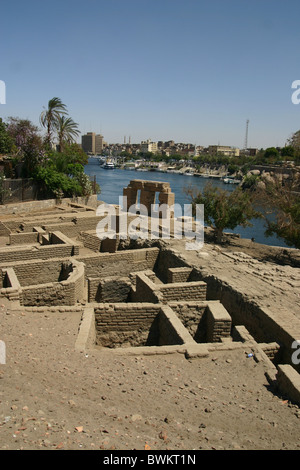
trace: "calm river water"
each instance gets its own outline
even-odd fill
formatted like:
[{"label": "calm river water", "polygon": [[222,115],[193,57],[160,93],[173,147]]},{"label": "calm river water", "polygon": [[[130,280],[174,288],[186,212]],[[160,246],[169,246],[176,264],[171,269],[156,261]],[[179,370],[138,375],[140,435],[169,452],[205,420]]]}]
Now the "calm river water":
[{"label": "calm river water", "polygon": [[[229,191],[235,189],[235,185],[226,184],[221,181],[199,177],[182,175],[170,173],[154,172],[145,172],[125,170],[120,169],[108,170],[102,169],[99,164],[99,160],[95,158],[90,158],[88,163],[85,167],[85,173],[91,176],[96,176],[96,182],[101,186],[101,193],[97,198],[109,204],[119,204],[119,197],[123,195],[123,188],[128,186],[129,182],[134,179],[139,179],[155,181],[162,181],[170,183],[171,190],[175,195],[175,204],[180,204],[183,208],[183,204],[189,204],[190,201],[184,191],[186,187],[191,185],[197,189],[202,190],[209,180],[213,184]],[[225,230],[228,232],[239,233],[241,237],[249,239],[254,238],[256,242],[268,245],[275,246],[287,247],[284,241],[275,236],[271,237],[264,236],[265,227],[263,221],[258,219],[250,221],[254,226],[244,228],[239,226],[234,230]]]}]

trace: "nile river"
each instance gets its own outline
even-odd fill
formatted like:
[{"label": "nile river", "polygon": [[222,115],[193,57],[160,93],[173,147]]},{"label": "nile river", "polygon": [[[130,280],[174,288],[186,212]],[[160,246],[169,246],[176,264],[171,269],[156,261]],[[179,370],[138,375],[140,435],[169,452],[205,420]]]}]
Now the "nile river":
[{"label": "nile river", "polygon": [[[109,204],[119,204],[119,199],[123,194],[123,188],[128,186],[129,182],[134,179],[139,179],[155,181],[163,181],[169,183],[172,191],[175,195],[175,204],[179,204],[183,207],[184,203],[189,205],[190,201],[184,191],[185,188],[191,185],[197,189],[202,190],[207,182],[213,182],[213,184],[229,191],[235,189],[236,185],[226,184],[217,179],[209,179],[201,177],[189,176],[171,173],[166,173],[154,171],[146,171],[124,170],[120,169],[106,170],[100,167],[99,161],[95,158],[90,158],[88,163],[85,167],[85,173],[91,176],[96,176],[96,182],[100,185],[101,193],[97,198]],[[244,228],[239,226],[234,230],[224,230],[226,231],[240,234],[241,237],[249,239],[254,238],[257,243],[262,243],[267,245],[276,246],[287,247],[284,241],[275,236],[267,238],[264,234],[265,229],[264,222],[258,218],[251,221],[254,226]]]}]

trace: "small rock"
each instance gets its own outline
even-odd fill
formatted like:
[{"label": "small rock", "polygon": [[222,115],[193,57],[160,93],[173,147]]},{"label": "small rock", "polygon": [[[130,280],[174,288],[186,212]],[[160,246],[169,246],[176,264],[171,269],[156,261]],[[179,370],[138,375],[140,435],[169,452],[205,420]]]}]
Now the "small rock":
[{"label": "small rock", "polygon": [[131,421],[136,422],[134,421],[142,420],[142,416],[138,414],[134,414],[133,416],[132,414]]},{"label": "small rock", "polygon": [[167,433],[165,431],[161,431],[159,434],[159,438],[165,441],[167,441]]}]

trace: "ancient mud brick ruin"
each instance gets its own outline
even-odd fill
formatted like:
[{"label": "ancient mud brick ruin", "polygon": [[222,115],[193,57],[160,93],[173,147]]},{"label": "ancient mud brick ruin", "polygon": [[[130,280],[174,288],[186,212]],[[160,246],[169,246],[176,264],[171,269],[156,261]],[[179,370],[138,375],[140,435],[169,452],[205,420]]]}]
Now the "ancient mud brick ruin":
[{"label": "ancient mud brick ruin", "polygon": [[[280,383],[284,390],[292,390],[293,399],[298,399],[298,367],[290,362],[289,352],[291,341],[297,340],[297,326],[292,332],[290,319],[276,317],[276,313],[268,312],[256,306],[213,276],[204,280],[200,268],[189,264],[165,244],[127,240],[110,245],[110,239],[102,240],[97,236],[96,227],[106,214],[97,215],[97,208],[100,204],[95,197],[75,201],[65,200],[59,204],[54,200],[25,203],[10,207],[0,206],[0,297],[15,307],[35,311],[53,309],[80,310],[82,317],[75,347],[79,350],[109,351],[113,354],[165,354],[180,353],[189,358],[202,358],[217,349],[249,348],[258,360],[264,360],[267,365],[269,379],[276,382],[276,374],[280,373]],[[128,202],[127,209],[137,202],[137,192],[141,190],[140,201],[148,207],[155,202],[155,193],[159,192],[159,203],[174,204],[174,197],[167,183],[147,182],[136,180],[123,190]]]}]

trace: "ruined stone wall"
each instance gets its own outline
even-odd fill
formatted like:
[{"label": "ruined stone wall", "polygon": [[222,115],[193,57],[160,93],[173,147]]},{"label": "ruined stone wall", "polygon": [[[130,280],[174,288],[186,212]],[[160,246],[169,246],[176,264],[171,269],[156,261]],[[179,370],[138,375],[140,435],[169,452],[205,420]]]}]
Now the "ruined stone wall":
[{"label": "ruined stone wall", "polygon": [[92,231],[81,232],[81,237],[80,237],[84,246],[85,247],[91,249],[91,250],[96,252],[100,252],[101,242],[101,241],[97,235],[96,235],[94,230]]},{"label": "ruined stone wall", "polygon": [[167,305],[175,312],[180,320],[191,335],[197,343],[207,342],[207,317],[206,313],[207,309],[207,301],[200,302],[196,301],[181,301],[177,302],[171,302]]},{"label": "ruined stone wall", "polygon": [[129,298],[131,290],[131,281],[127,278],[112,277],[110,278],[101,279],[99,278],[88,278],[88,302],[127,302]]},{"label": "ruined stone wall", "polygon": [[167,306],[155,305],[151,303],[103,303],[94,307],[95,322],[96,328],[96,344],[106,347],[112,347],[170,345],[180,345],[186,342],[188,343],[193,342],[192,338],[179,320],[175,313]]},{"label": "ruined stone wall", "polygon": [[72,265],[72,270],[66,280],[59,282],[49,283],[37,285],[22,287],[22,292],[20,298],[21,305],[28,306],[74,305],[78,302],[82,301],[84,296],[84,268],[83,264],[74,262]]},{"label": "ruined stone wall", "polygon": [[27,232],[25,233],[11,233],[9,236],[9,241],[10,245],[34,244],[39,242],[39,233],[37,232]]},{"label": "ruined stone wall", "polygon": [[63,198],[59,204],[56,199],[49,199],[45,200],[31,201],[15,203],[11,203],[5,204],[0,206],[0,215],[14,214],[30,213],[34,211],[39,211],[48,210],[54,208],[59,205],[63,205],[76,204],[86,206],[91,208],[96,209],[98,205],[98,199],[96,194],[94,195],[81,197],[67,198]]},{"label": "ruined stone wall", "polygon": [[99,277],[110,277],[115,276],[116,271],[120,277],[129,276],[130,272],[135,271],[141,271],[150,269],[153,270],[158,256],[159,250],[158,248],[145,248],[145,249],[122,251],[114,253],[101,253],[82,256],[80,255],[75,258],[86,264],[86,276],[92,278]]},{"label": "ruined stone wall", "polygon": [[230,316],[226,310],[220,302],[209,302],[206,310],[207,320],[207,342],[219,342],[226,337],[229,338],[231,333],[232,321]]},{"label": "ruined stone wall", "polygon": [[20,301],[21,287],[14,270],[12,267],[4,269],[1,269],[1,284],[0,295],[4,297],[5,297],[11,301]]},{"label": "ruined stone wall", "polygon": [[167,272],[167,275],[168,283],[185,282],[189,280],[190,275],[192,271],[192,268],[182,267],[178,267],[176,268],[169,268]]},{"label": "ruined stone wall", "polygon": [[197,300],[202,301],[206,299],[206,283],[199,281],[194,282],[190,282],[178,283],[163,285],[158,288],[162,295],[162,299],[165,304],[172,301],[189,300]]},{"label": "ruined stone wall", "polygon": [[293,315],[289,311],[281,309],[275,311],[268,308],[259,306],[258,304],[220,279],[213,275],[202,275],[200,269],[193,269],[190,279],[203,279],[207,284],[207,300],[219,300],[230,315],[234,325],[244,325],[255,340],[259,343],[269,343],[276,342],[280,344],[281,348],[281,357],[283,362],[293,365],[297,371],[300,371],[300,365],[291,364],[291,359],[293,351],[291,348],[293,342],[299,340],[300,334],[300,321]]},{"label": "ruined stone wall", "polygon": [[81,232],[86,231],[93,231],[96,236],[96,230],[98,222],[104,217],[102,216],[98,217],[94,215],[90,216],[83,214],[81,215],[77,214],[74,216],[73,214],[72,220],[67,221],[64,217],[60,223],[55,222],[43,224],[43,227],[46,231],[51,232],[58,230],[60,231],[68,237],[75,238],[80,235]]},{"label": "ruined stone wall", "polygon": [[157,287],[148,276],[144,272],[136,273],[135,287],[134,285],[133,289],[132,296],[133,301],[138,302],[150,302],[155,304],[162,301],[162,297]]},{"label": "ruined stone wall", "polygon": [[10,234],[10,230],[6,224],[4,222],[0,221],[0,235],[1,237],[6,236],[8,236]]},{"label": "ruined stone wall", "polygon": [[[156,266],[156,271],[157,275],[163,282],[168,283],[169,281],[169,268],[190,268],[190,266],[183,260],[179,258],[176,254],[169,250],[160,249],[159,255]],[[189,280],[194,280],[193,278]]]},{"label": "ruined stone wall", "polygon": [[[125,211],[127,211],[138,203],[138,191],[140,191],[140,204],[146,207],[145,208],[150,216],[156,197],[156,193],[158,193],[158,197],[159,205],[164,205],[170,207],[171,216],[173,216],[173,212],[172,207],[175,201],[175,195],[171,191],[170,184],[167,182],[161,182],[145,180],[131,180],[128,186],[123,189],[123,196],[126,198],[124,202],[125,207]],[[159,217],[165,217],[166,214],[161,213]]]},{"label": "ruined stone wall", "polygon": [[173,345],[177,344],[180,345],[186,343],[192,343],[193,339],[172,309],[168,306],[162,306],[159,317],[159,345]]},{"label": "ruined stone wall", "polygon": [[96,344],[106,347],[120,347],[125,345],[136,346],[158,344],[158,324],[155,320],[160,311],[160,306],[149,303],[138,304],[134,303],[120,303],[110,304],[105,303],[95,306],[94,310],[96,326]]},{"label": "ruined stone wall", "polygon": [[134,297],[135,301],[141,302],[146,301],[155,303],[160,302],[166,304],[173,301],[186,301],[184,300],[201,301],[206,300],[206,285],[203,281],[162,284],[156,284],[147,276],[145,272],[136,273],[136,279]]},{"label": "ruined stone wall", "polygon": [[55,282],[59,281],[60,271],[61,273],[62,259],[60,258],[53,258],[55,259],[40,261],[35,260],[31,261],[19,261],[11,263],[7,263],[0,265],[0,268],[13,267],[19,282],[22,287],[33,285],[43,284],[51,282]]},{"label": "ruined stone wall", "polygon": [[14,260],[18,261],[43,260],[48,260],[52,258],[68,258],[79,253],[79,247],[71,245],[65,245],[60,244],[60,245],[35,246],[29,247],[24,247],[16,249],[11,250],[8,248],[0,249],[0,264],[14,262]]}]

